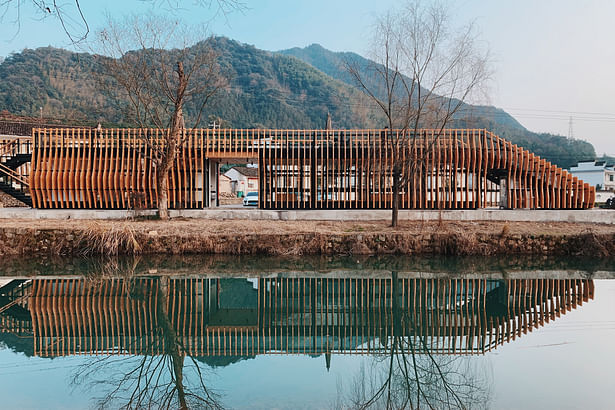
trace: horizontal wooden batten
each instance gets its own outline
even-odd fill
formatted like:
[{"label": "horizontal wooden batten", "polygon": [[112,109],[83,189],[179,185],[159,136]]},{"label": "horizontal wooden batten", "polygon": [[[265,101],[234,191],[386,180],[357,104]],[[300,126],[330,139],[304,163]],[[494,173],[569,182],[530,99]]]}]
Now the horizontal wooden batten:
[{"label": "horizontal wooden batten", "polygon": [[[206,206],[207,188],[202,176],[208,171],[207,161],[240,161],[259,162],[259,207],[267,209],[392,209],[394,193],[394,158],[399,156],[403,178],[400,193],[400,209],[470,209],[492,207],[543,209],[585,209],[593,207],[596,189],[553,164],[485,130],[475,129],[423,130],[402,137],[399,130],[340,130],[194,129],[185,131],[185,141],[168,176],[170,208],[202,208]],[[153,149],[164,144],[164,130],[150,129],[33,129],[32,167],[28,172],[33,203],[36,208],[109,208],[114,209],[153,208],[157,207],[156,170],[152,160]],[[403,141],[395,152],[392,141]]]}]

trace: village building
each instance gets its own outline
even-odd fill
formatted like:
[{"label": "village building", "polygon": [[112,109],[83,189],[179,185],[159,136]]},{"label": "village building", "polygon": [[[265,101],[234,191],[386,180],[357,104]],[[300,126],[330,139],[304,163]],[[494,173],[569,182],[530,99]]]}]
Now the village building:
[{"label": "village building", "polygon": [[230,192],[239,196],[243,196],[248,192],[258,192],[258,168],[251,166],[234,166],[223,174],[230,179]]},{"label": "village building", "polygon": [[571,174],[588,183],[596,188],[596,202],[603,203],[608,199],[614,196],[615,192],[615,172],[614,165],[610,164],[605,161],[599,161],[591,160],[589,161],[583,161],[572,167],[570,169]]},{"label": "village building", "polygon": [[233,195],[232,186],[232,181],[230,177],[224,174],[220,174],[219,176],[218,183],[218,191],[221,196],[225,196],[226,197],[231,196]]}]

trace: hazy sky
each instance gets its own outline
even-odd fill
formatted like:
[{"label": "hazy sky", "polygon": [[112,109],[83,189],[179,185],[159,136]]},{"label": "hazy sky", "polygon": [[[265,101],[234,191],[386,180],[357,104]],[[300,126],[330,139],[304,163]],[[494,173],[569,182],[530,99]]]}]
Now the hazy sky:
[{"label": "hazy sky", "polygon": [[[615,86],[613,80],[615,70],[615,23],[615,0],[518,0],[514,1],[460,0],[449,2],[454,21],[459,25],[474,20],[493,56],[495,74],[487,103],[505,109],[530,130],[568,135],[571,116],[574,137],[591,141],[598,154],[607,153],[615,156]],[[309,1],[271,0],[245,0],[249,8],[241,13],[232,13],[225,18],[218,16],[210,25],[212,33],[225,36],[268,50],[277,50],[316,43],[335,51],[352,51],[367,56],[370,28],[375,16],[402,2],[390,0],[313,0]],[[32,48],[49,45],[64,47],[68,43],[58,22],[51,19],[42,20],[25,5],[21,11],[21,29],[10,23],[17,18],[11,9],[0,26],[0,55],[4,56],[27,47]],[[150,2],[138,0],[82,1],[84,14],[93,31],[103,24],[105,11],[115,15],[146,12],[152,10],[168,14],[164,7],[166,0]],[[192,24],[208,23],[213,14],[206,9],[194,6],[195,0],[169,2],[186,4],[185,8],[173,13]]]}]

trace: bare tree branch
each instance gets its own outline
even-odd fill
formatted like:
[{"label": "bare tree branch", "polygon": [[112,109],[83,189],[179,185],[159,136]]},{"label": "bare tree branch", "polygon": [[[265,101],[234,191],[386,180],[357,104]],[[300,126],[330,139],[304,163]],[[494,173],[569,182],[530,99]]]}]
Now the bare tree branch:
[{"label": "bare tree branch", "polygon": [[[473,94],[481,88],[490,77],[488,66],[488,52],[481,50],[478,44],[475,27],[471,24],[458,30],[451,30],[446,9],[441,4],[409,1],[403,9],[390,11],[377,20],[373,37],[372,63],[367,67],[360,67],[355,63],[347,63],[345,67],[357,85],[380,109],[388,130],[381,149],[388,151],[392,161],[392,193],[393,197],[392,226],[396,226],[403,187],[413,180],[417,171],[426,167],[426,161],[437,140],[451,124],[459,110]],[[424,128],[435,130],[429,134],[420,130]]]},{"label": "bare tree branch", "polygon": [[[50,17],[58,20],[62,29],[72,44],[78,44],[87,39],[90,33],[90,29],[87,16],[84,14],[80,0],[69,0],[62,2],[55,0],[0,0],[0,23],[4,23],[4,19],[10,15],[14,15],[11,23],[16,26],[16,35],[20,32],[23,8],[27,6],[36,11],[41,19]],[[242,0],[196,0],[191,4],[213,11],[211,21],[221,15],[226,18],[232,11],[244,11],[247,7]],[[137,0],[142,3],[148,3],[157,8],[164,6],[167,11],[174,12],[184,8],[180,0]]]},{"label": "bare tree branch", "polygon": [[[96,358],[77,369],[73,377],[73,384],[96,385],[110,386],[110,388],[99,401],[100,408],[120,408],[127,409],[142,408],[187,409],[192,407],[222,409],[218,396],[206,386],[203,372],[198,362],[187,353],[176,330],[171,321],[168,310],[169,298],[169,287],[161,279],[155,288],[147,288],[148,293],[152,291],[157,302],[155,320],[152,324],[151,333],[134,339],[130,346],[126,346],[129,351],[141,351],[141,356],[132,357],[107,355]],[[185,359],[187,355],[191,361],[190,371],[186,373]],[[149,345],[142,347],[143,339],[151,341]],[[131,293],[126,289],[124,297],[130,298]]]},{"label": "bare tree branch", "polygon": [[438,347],[438,342],[426,337],[428,330],[422,325],[413,321],[411,316],[399,306],[400,289],[397,274],[392,272],[392,321],[391,332],[378,342],[385,347],[383,354],[374,357],[374,366],[369,366],[370,372],[361,371],[361,377],[355,380],[350,399],[352,406],[340,406],[355,408],[418,409],[422,408],[437,409],[464,409],[484,406],[488,402],[489,385],[474,374],[475,370],[463,367],[468,363],[463,356],[449,356],[434,353],[434,347]]},{"label": "bare tree branch", "polygon": [[[199,30],[176,21],[150,15],[133,17],[120,22],[110,19],[106,29],[99,33],[96,48],[99,53],[98,57],[104,76],[100,82],[102,86],[108,93],[127,105],[126,111],[133,123],[143,129],[143,139],[151,153],[151,161],[156,170],[156,182],[159,215],[161,219],[168,219],[168,181],[170,172],[174,169],[176,159],[184,148],[188,138],[199,124],[206,106],[214,95],[228,84],[218,65],[218,54],[210,45],[209,39],[196,43],[194,39],[199,38]],[[196,111],[185,113],[185,107],[196,107]],[[193,121],[190,127],[185,126],[186,118]],[[161,131],[147,130],[152,127]]]}]

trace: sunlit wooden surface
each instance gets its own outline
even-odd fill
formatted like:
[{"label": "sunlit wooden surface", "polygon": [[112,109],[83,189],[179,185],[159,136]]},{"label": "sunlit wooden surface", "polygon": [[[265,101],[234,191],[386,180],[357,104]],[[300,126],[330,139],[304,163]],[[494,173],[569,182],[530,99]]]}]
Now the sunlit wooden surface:
[{"label": "sunlit wooden surface", "polygon": [[[186,132],[184,148],[179,150],[173,171],[168,174],[170,206],[176,208],[204,208],[208,189],[202,181],[208,162],[257,162],[259,169],[259,207],[266,209],[391,209],[393,199],[393,140],[403,141],[398,151],[404,177],[400,192],[400,209],[470,209],[492,207],[540,209],[584,209],[594,207],[595,188],[553,164],[485,130],[473,129],[444,130],[441,134],[433,130],[422,130],[415,135],[400,138],[399,131],[393,131],[393,136],[385,130],[279,130],[197,129]],[[153,208],[157,206],[156,175],[152,149],[164,145],[163,130],[149,129],[73,129],[33,129],[32,167],[28,172],[33,205],[38,208],[91,208],[114,209]]]}]

